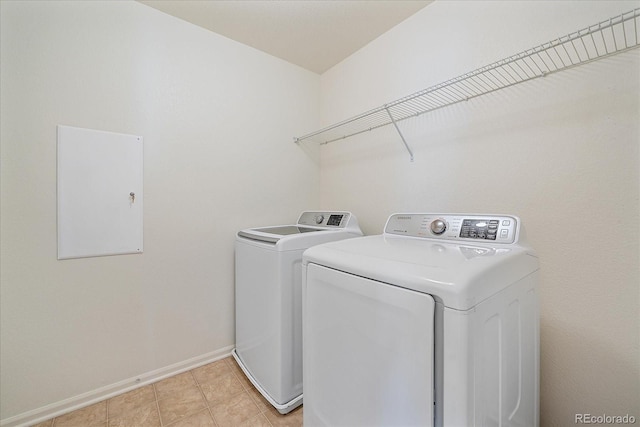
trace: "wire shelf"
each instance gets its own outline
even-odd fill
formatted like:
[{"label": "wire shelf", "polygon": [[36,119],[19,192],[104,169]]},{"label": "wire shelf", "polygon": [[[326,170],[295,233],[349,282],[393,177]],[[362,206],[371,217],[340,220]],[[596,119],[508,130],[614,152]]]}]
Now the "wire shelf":
[{"label": "wire shelf", "polygon": [[640,46],[639,30],[640,24],[640,7],[565,36],[509,57],[402,98],[343,121],[294,139],[296,143],[308,140],[323,144],[329,143],[393,124],[396,128],[412,159],[413,155],[397,125],[401,121],[524,82],[620,53]]}]

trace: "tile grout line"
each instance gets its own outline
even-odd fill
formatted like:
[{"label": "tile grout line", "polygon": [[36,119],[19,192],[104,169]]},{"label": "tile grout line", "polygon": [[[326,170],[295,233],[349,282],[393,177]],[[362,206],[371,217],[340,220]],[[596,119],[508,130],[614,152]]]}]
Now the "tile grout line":
[{"label": "tile grout line", "polygon": [[216,420],[213,414],[209,405],[207,405],[207,408],[206,408],[210,415],[212,420],[213,420],[214,424],[215,427],[218,427],[219,425]]},{"label": "tile grout line", "polygon": [[110,402],[112,398],[110,398],[105,400],[106,412],[106,427],[109,427],[109,412]]},{"label": "tile grout line", "polygon": [[[239,382],[242,388],[242,392],[238,392],[232,396],[240,395],[242,393],[246,393],[257,408],[260,409],[255,401],[242,382],[237,376],[235,372],[233,367],[229,361],[229,360],[233,359],[229,356],[228,356],[220,360],[226,365],[229,370],[229,374],[231,374],[235,380]],[[217,422],[212,412],[212,416],[217,426]],[[209,408],[211,412],[211,407],[208,405]],[[262,414],[261,410],[258,414]]]},{"label": "tile grout line", "polygon": [[[154,391],[156,398],[156,404],[160,421],[161,427],[169,427],[178,423],[204,410],[204,409],[208,409],[206,398],[204,398],[205,408],[201,410],[188,414],[181,418],[178,418],[172,421],[165,426],[165,424],[160,413],[159,401],[155,387],[155,382],[154,385]],[[201,394],[201,397],[203,397],[202,391],[200,386],[193,372],[192,373],[193,369],[179,374],[175,375],[169,378],[187,373],[190,373],[193,380],[196,386],[199,390]],[[167,399],[174,396],[174,392],[172,390],[171,396],[166,398]],[[215,427],[219,427],[218,426],[214,418]]]},{"label": "tile grout line", "polygon": [[158,417],[160,422],[160,426],[163,427],[164,427],[164,425],[160,411],[159,404],[159,400],[157,394],[156,386],[155,384],[157,383],[153,383],[151,384],[153,389],[155,399],[156,407],[158,413]]},{"label": "tile grout line", "polygon": [[[264,414],[264,412],[268,411],[268,408],[264,410],[260,410],[259,404],[262,402],[257,402],[252,393],[251,393],[254,387],[246,377],[241,371],[243,378],[239,378],[240,373],[237,373],[235,367],[232,365],[236,362],[231,358],[224,358],[225,362],[230,369],[236,380],[239,381],[244,391],[248,393],[251,400],[258,408],[260,411],[260,414]],[[248,381],[249,386],[245,386],[245,384],[242,379],[244,378],[247,382]],[[259,395],[259,390],[258,392],[256,388],[256,393],[257,391]]]},{"label": "tile grout line", "polygon": [[[260,410],[259,415],[264,417],[269,425],[272,427],[274,427],[269,418],[265,414],[269,411],[269,407],[265,405],[266,409],[262,410],[258,404],[262,402],[256,402],[256,400],[252,394],[251,389],[247,389],[244,383],[238,376],[239,374],[235,368],[234,363],[236,363],[233,357],[228,357],[224,359],[227,364],[230,368],[233,375],[240,383],[243,388],[249,395],[251,399],[258,408]],[[253,389],[254,387],[249,381],[249,386]],[[256,389],[257,394],[261,393]],[[244,375],[242,371],[239,372]],[[248,379],[244,378],[248,381]]]},{"label": "tile grout line", "polygon": [[[225,361],[229,360],[231,361],[226,362],[229,367],[230,364],[231,372],[234,376],[240,383],[244,391],[248,392],[251,399],[258,407],[261,402],[257,402],[253,395],[252,391],[254,390],[261,396],[260,392],[258,391],[244,374],[239,368],[236,370],[234,365],[235,361],[231,358],[226,358]],[[268,410],[268,406],[266,410],[260,410],[261,415]],[[245,386],[243,379],[247,381],[248,386]],[[235,372],[238,370],[240,372]]]},{"label": "tile grout line", "polygon": [[198,389],[205,404],[205,408],[209,414],[214,423],[214,427],[218,427],[218,423],[215,418],[212,412],[211,411],[210,405],[208,400],[202,389],[202,387],[197,378],[195,374],[195,369],[193,369],[189,371]]}]

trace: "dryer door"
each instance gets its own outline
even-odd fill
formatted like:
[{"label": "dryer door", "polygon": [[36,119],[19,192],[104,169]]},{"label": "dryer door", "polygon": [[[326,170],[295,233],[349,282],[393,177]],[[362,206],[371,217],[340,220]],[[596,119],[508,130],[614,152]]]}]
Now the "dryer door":
[{"label": "dryer door", "polygon": [[308,264],[303,281],[303,332],[304,426],[432,426],[434,406],[433,356],[434,352],[434,299],[428,295],[349,274],[314,264]]}]

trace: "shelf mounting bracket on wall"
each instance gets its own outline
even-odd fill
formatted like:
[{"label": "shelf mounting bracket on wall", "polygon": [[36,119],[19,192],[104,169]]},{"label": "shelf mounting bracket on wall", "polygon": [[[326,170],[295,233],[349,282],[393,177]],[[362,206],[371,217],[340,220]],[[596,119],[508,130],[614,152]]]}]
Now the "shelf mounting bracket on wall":
[{"label": "shelf mounting bracket on wall", "polygon": [[393,124],[400,136],[413,161],[413,154],[398,126],[398,122],[500,90],[529,81],[640,47],[640,7],[630,11],[501,60],[373,109],[353,117],[299,137],[294,138],[294,142],[312,141],[323,145]]},{"label": "shelf mounting bracket on wall", "polygon": [[384,108],[386,111],[389,117],[400,137],[404,145],[410,156],[410,161],[412,162],[414,161],[414,157],[413,153],[408,144],[397,123],[387,105],[385,104]]}]

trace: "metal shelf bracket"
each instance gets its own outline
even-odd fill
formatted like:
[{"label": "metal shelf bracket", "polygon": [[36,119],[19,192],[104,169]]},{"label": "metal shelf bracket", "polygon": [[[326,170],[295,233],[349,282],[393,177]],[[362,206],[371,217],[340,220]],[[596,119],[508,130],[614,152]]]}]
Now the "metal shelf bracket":
[{"label": "metal shelf bracket", "polygon": [[410,161],[412,162],[414,161],[414,157],[413,153],[399,127],[397,123],[387,105],[385,105],[384,108],[386,111],[389,117],[400,137],[404,145],[410,156]]}]

